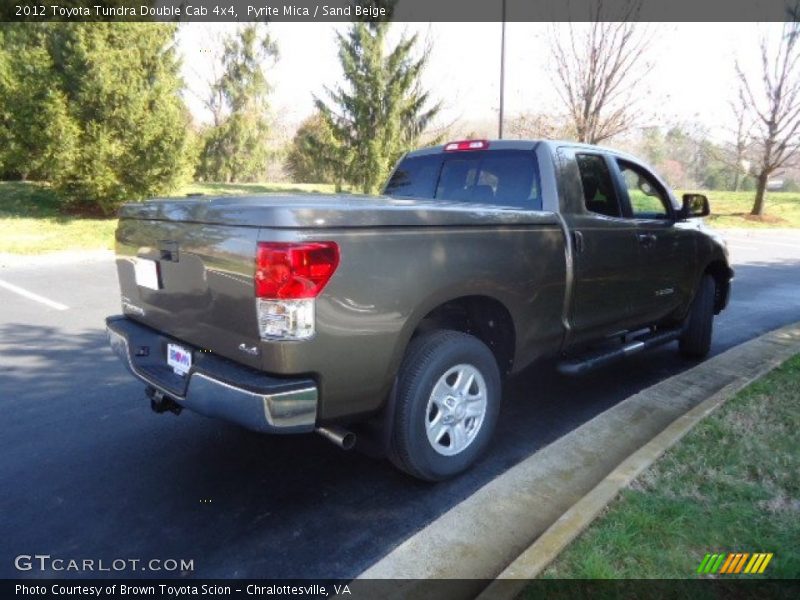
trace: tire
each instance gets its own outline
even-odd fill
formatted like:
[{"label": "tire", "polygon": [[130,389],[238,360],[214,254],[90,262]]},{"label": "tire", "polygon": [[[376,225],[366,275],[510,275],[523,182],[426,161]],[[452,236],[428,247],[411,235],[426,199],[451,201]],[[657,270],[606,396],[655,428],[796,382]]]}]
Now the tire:
[{"label": "tire", "polygon": [[446,330],[434,330],[420,335],[411,341],[398,374],[393,428],[389,456],[395,466],[415,477],[430,481],[440,481],[450,478],[467,469],[484,453],[496,424],[501,397],[501,382],[499,369],[494,356],[487,346],[475,337],[461,332]]},{"label": "tire", "polygon": [[711,346],[714,312],[714,304],[716,292],[716,283],[711,275],[705,274],[702,279],[694,299],[681,336],[679,340],[679,351],[685,357],[695,359],[703,358],[708,355]]}]

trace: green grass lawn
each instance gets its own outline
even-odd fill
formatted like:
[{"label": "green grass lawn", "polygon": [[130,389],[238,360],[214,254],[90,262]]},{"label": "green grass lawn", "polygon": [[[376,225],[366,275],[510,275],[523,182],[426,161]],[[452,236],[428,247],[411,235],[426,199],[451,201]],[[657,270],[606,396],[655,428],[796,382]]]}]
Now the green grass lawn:
[{"label": "green grass lawn", "polygon": [[760,228],[777,227],[800,228],[800,193],[792,192],[768,192],[766,202],[765,215],[761,218],[749,216],[754,200],[754,192],[702,191],[709,199],[711,215],[705,219],[710,226],[721,228]]},{"label": "green grass lawn", "polygon": [[48,186],[36,183],[0,182],[0,253],[25,254],[40,254],[54,251],[96,249],[110,249],[113,245],[113,233],[116,226],[116,219],[82,218],[62,214],[59,209],[58,198]]},{"label": "green grass lawn", "polygon": [[[109,249],[113,247],[113,232],[116,226],[116,218],[85,218],[63,214],[59,210],[57,198],[48,185],[36,183],[0,182],[0,253],[37,254],[56,251]],[[713,210],[708,222],[715,227],[800,227],[800,193],[770,193],[767,202],[767,219],[754,221],[748,217],[753,194],[749,192],[707,192]],[[172,196],[183,197],[187,194],[224,195],[270,193],[333,193],[333,185],[317,184],[269,183],[239,184],[209,183],[192,183],[176,191]]]},{"label": "green grass lawn", "polygon": [[201,193],[207,195],[241,195],[265,193],[332,193],[336,190],[334,185],[324,184],[280,183],[240,183],[236,184],[220,183],[203,183],[197,182],[186,185],[173,195],[177,197],[192,193]]},{"label": "green grass lawn", "polygon": [[800,399],[800,354],[738,394],[701,423],[630,486],[606,510],[603,515],[580,536],[542,573],[543,578],[615,579],[620,578],[683,578],[714,577],[695,573],[706,553],[771,552],[775,554],[763,575],[716,575],[737,578],[800,578]]},{"label": "green grass lawn", "polygon": [[[112,249],[117,220],[113,218],[85,218],[62,214],[59,210],[57,197],[47,185],[36,183],[0,182],[0,253],[23,254],[41,254],[55,251]],[[181,198],[190,193],[202,193],[208,195],[225,195],[254,194],[271,192],[284,193],[329,193],[334,191],[333,185],[315,184],[241,184],[191,183],[171,195]]]}]

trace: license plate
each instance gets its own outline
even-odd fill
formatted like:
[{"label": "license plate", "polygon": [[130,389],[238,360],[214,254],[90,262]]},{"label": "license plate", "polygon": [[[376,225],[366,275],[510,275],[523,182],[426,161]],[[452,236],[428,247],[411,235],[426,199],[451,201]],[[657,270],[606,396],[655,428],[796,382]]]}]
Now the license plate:
[{"label": "license plate", "polygon": [[137,258],[134,263],[135,279],[137,285],[151,289],[156,290],[160,289],[159,285],[158,268],[156,261],[145,259]]},{"label": "license plate", "polygon": [[167,345],[167,359],[168,365],[172,367],[174,372],[179,375],[185,375],[191,369],[192,363],[192,356],[190,350],[177,344],[170,344]]}]

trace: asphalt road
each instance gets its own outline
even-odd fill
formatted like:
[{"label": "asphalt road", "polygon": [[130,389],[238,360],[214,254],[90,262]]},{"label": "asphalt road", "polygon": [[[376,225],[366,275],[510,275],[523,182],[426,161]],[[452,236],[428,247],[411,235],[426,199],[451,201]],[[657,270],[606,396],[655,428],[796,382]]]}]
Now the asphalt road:
[{"label": "asphalt road", "polygon": [[[316,435],[277,437],[261,436],[184,411],[180,417],[151,413],[140,384],[130,377],[107,347],[102,319],[120,310],[114,265],[108,262],[23,266],[0,270],[0,401],[3,411],[0,440],[0,577],[86,576],[92,573],[16,571],[13,558],[21,554],[43,554],[68,559],[191,559],[196,577],[311,578],[352,578],[406,538],[503,471],[633,393],[691,365],[680,359],[673,345],[634,358],[579,380],[560,377],[546,363],[533,367],[507,385],[499,426],[488,457],[460,479],[442,484],[425,484],[399,473],[389,463],[340,450]],[[737,274],[730,307],[716,322],[714,354],[769,330],[800,319],[800,232],[733,233],[729,237]],[[19,293],[22,289],[67,307],[62,310]],[[117,575],[159,577],[170,574],[125,571]]]}]

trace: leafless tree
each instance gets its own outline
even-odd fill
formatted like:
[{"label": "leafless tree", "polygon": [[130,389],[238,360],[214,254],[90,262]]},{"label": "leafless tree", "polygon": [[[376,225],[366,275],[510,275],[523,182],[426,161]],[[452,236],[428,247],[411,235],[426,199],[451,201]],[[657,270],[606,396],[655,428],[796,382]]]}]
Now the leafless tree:
[{"label": "leafless tree", "polygon": [[761,216],[764,212],[767,184],[771,174],[797,157],[800,146],[800,44],[798,38],[800,27],[795,6],[792,20],[785,24],[780,39],[772,45],[766,37],[762,37],[760,44],[761,65],[759,82],[751,81],[737,61],[736,70],[739,81],[739,94],[741,101],[753,112],[755,123],[755,140],[759,155],[756,165],[756,194],[751,214]]},{"label": "leafless tree", "polygon": [[637,86],[647,72],[645,56],[651,36],[650,30],[635,22],[638,16],[642,0],[627,0],[616,8],[622,11],[613,15],[607,11],[602,0],[597,0],[590,9],[590,23],[569,23],[567,32],[552,31],[550,43],[553,60],[553,80],[561,99],[565,104],[578,141],[590,143],[598,143],[628,130],[633,126],[636,115],[635,105]]},{"label": "leafless tree", "polygon": [[[202,103],[212,116],[212,122],[214,127],[220,126],[225,118],[226,106],[222,87],[218,85],[223,73],[222,60],[224,41],[224,37],[217,26],[213,29],[207,26],[204,46],[198,49],[199,55],[192,55],[188,57],[188,64],[196,79],[200,84],[203,90],[197,90],[189,86],[188,91]],[[201,69],[199,65],[204,65],[206,73]],[[188,27],[193,25],[183,25]]]},{"label": "leafless tree", "polygon": [[741,176],[750,170],[746,166],[753,149],[753,122],[748,104],[744,102],[740,96],[738,100],[730,102],[733,124],[730,129],[731,141],[714,153],[714,157],[734,173],[733,189],[738,192],[741,182]]},{"label": "leafless tree", "polygon": [[507,126],[510,139],[557,139],[566,137],[566,128],[562,121],[554,116],[542,113],[524,112],[510,119]]}]

